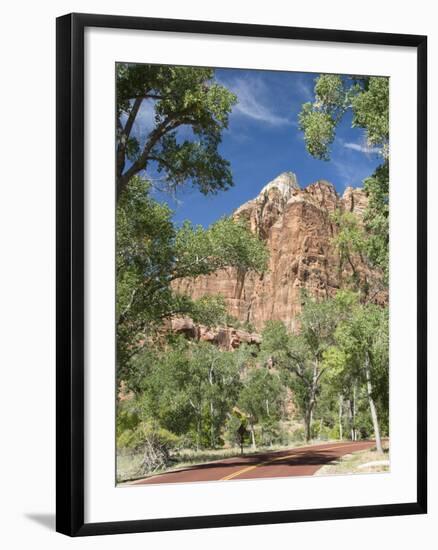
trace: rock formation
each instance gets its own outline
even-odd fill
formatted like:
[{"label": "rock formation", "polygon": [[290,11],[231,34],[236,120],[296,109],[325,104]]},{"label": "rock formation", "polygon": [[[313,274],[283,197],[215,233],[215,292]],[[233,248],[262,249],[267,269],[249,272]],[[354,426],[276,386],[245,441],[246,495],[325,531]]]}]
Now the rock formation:
[{"label": "rock formation", "polygon": [[267,320],[282,320],[291,331],[297,328],[296,320],[301,308],[303,290],[315,297],[329,297],[341,288],[351,287],[353,272],[357,279],[371,287],[374,301],[386,301],[387,297],[379,288],[380,274],[370,269],[360,256],[354,256],[352,263],[342,262],[333,241],[338,229],[331,216],[336,210],[354,212],[361,220],[367,204],[367,197],[362,189],[347,188],[341,198],[331,183],[321,179],[301,190],[294,174],[288,172],[280,175],[263,188],[257,197],[240,206],[232,216],[246,220],[250,229],[264,240],[270,255],[268,270],[262,274],[231,269],[220,270],[211,275],[177,281],[174,287],[177,292],[188,294],[196,299],[204,295],[222,295],[225,299],[229,313],[242,322],[249,322],[260,332]]},{"label": "rock formation", "polygon": [[187,338],[197,340],[209,342],[227,350],[232,350],[238,348],[242,343],[253,344],[261,344],[261,338],[259,334],[241,329],[237,329],[233,327],[221,327],[212,329],[201,325],[195,324],[192,319],[185,317],[171,319],[171,331],[185,335]]}]

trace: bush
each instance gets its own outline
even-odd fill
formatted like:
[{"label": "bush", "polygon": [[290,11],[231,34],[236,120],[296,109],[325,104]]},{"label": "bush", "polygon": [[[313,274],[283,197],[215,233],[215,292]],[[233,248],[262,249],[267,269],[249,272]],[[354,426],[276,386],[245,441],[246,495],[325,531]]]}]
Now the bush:
[{"label": "bush", "polygon": [[272,446],[270,445],[281,443],[281,432],[279,422],[275,420],[271,419],[264,421],[257,433],[258,437],[258,443],[263,446]]},{"label": "bush", "polygon": [[134,401],[119,404],[117,415],[117,447],[118,451],[125,455],[130,455],[139,454],[143,457],[139,468],[137,474],[142,475],[148,474],[168,466],[170,462],[170,451],[178,446],[179,442],[179,437],[169,431],[149,422],[141,421]]},{"label": "bush", "polygon": [[141,423],[136,403],[132,400],[124,402],[120,402],[117,407],[116,429],[117,445],[117,449],[126,451],[127,450],[135,451],[141,444],[142,440],[142,432],[139,428]]},{"label": "bush", "polygon": [[143,460],[140,469],[140,474],[149,474],[168,467],[170,463],[170,450],[176,446],[178,442],[178,437],[164,429],[155,429],[149,426],[144,430],[143,453]]},{"label": "bush", "polygon": [[312,438],[324,441],[330,440],[334,440],[339,439],[339,428],[338,424],[333,425],[321,424],[316,421],[312,427]]},{"label": "bush", "polygon": [[301,442],[305,441],[305,432],[304,427],[298,427],[294,429],[291,435],[292,436],[292,440],[297,442]]}]

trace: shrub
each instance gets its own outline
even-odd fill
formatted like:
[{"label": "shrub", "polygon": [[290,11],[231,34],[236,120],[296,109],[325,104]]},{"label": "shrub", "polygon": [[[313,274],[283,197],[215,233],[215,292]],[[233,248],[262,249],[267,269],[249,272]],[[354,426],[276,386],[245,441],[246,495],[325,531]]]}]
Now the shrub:
[{"label": "shrub", "polygon": [[148,474],[168,467],[170,463],[170,450],[176,446],[178,442],[178,437],[168,431],[161,428],[159,430],[149,426],[144,430],[143,451],[143,460],[141,464],[140,471],[141,474]]},{"label": "shrub", "polygon": [[291,435],[293,441],[301,442],[305,440],[305,432],[304,427],[298,427],[294,429]]}]

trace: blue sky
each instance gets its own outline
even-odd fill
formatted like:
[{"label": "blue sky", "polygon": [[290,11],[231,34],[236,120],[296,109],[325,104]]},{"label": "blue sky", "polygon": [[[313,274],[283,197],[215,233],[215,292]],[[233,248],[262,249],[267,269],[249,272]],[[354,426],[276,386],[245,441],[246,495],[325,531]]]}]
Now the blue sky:
[{"label": "blue sky", "polygon": [[[237,94],[238,102],[230,116],[229,128],[224,132],[220,152],[231,164],[235,187],[206,198],[198,191],[187,186],[173,198],[157,192],[156,199],[167,201],[174,211],[174,221],[179,224],[187,218],[196,224],[208,225],[224,215],[231,214],[234,209],[257,195],[263,186],[282,172],[291,171],[297,175],[300,186],[304,187],[320,178],[333,182],[340,195],[347,186],[359,187],[363,181],[382,160],[377,153],[366,146],[363,129],[351,128],[351,115],[346,115],[338,127],[335,141],[332,147],[331,160],[326,162],[313,159],[305,150],[302,132],[298,128],[297,119],[302,103],[312,100],[313,85],[316,74],[232,69],[216,69],[216,79]],[[139,135],[147,133],[152,121],[151,105],[145,105],[139,115],[135,130]]]}]

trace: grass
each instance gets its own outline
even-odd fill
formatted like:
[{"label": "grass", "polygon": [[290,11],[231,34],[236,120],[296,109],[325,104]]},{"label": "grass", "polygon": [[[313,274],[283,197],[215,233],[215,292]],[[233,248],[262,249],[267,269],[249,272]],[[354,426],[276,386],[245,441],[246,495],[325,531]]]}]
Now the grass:
[{"label": "grass", "polygon": [[[360,451],[345,455],[322,467],[314,474],[318,476],[325,475],[359,474],[364,473],[381,473],[389,471],[389,443],[383,442],[384,451],[383,454],[379,453],[375,447],[364,451]],[[387,461],[388,464],[381,464],[380,461]],[[375,464],[377,462],[380,464]]]},{"label": "grass", "polygon": [[123,453],[117,455],[117,483],[121,483],[127,481],[138,479],[139,475],[139,472],[142,460],[142,453],[136,453],[128,454]]}]

